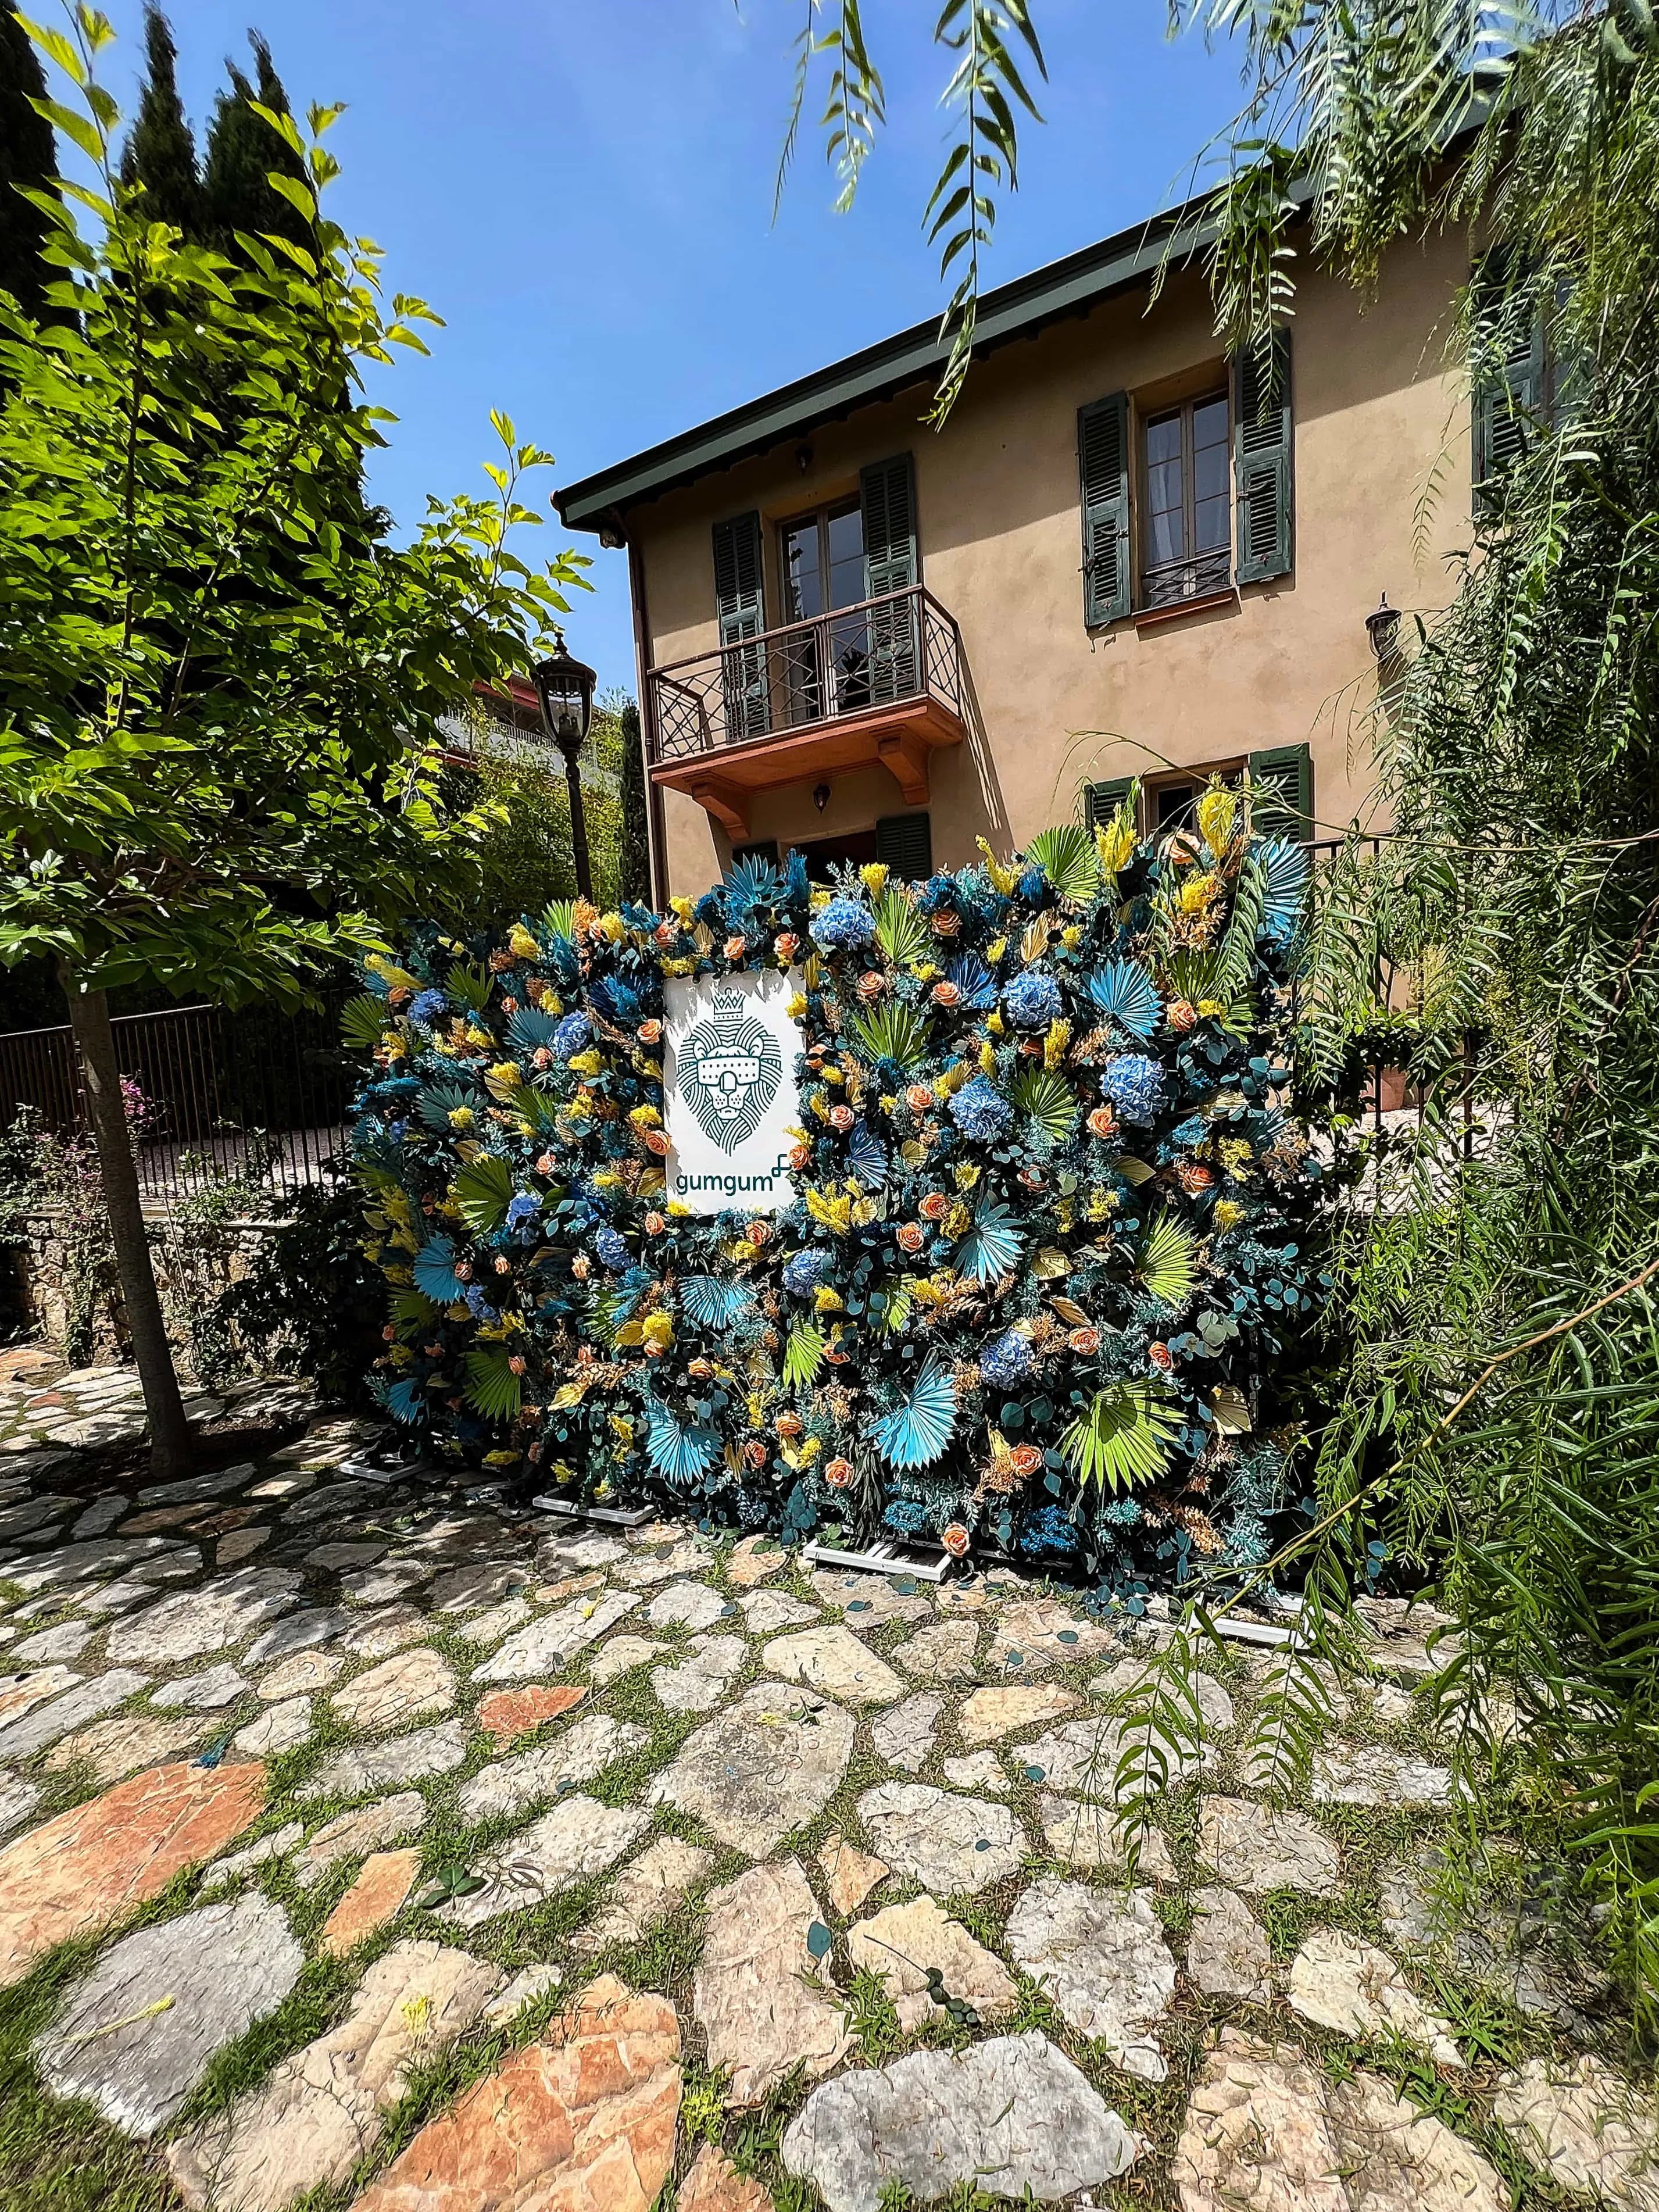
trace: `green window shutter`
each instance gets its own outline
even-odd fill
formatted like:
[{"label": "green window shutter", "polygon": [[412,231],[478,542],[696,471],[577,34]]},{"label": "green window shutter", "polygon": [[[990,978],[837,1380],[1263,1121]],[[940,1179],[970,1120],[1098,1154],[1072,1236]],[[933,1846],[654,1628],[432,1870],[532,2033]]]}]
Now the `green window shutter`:
[{"label": "green window shutter", "polygon": [[1085,824],[1092,831],[1108,827],[1115,817],[1123,804],[1132,796],[1135,787],[1135,779],[1129,777],[1107,780],[1089,784],[1085,788]]},{"label": "green window shutter", "polygon": [[[865,595],[872,600],[908,591],[920,580],[913,459],[908,453],[862,469],[860,483],[865,551]],[[872,611],[868,624],[871,702],[880,704],[913,696],[920,687],[920,644],[916,605],[913,598]]]},{"label": "green window shutter", "polygon": [[1130,612],[1132,567],[1129,547],[1129,482],[1127,395],[1118,392],[1079,410],[1078,434],[1083,539],[1085,623],[1091,628],[1116,621]]},{"label": "green window shutter", "polygon": [[1253,807],[1253,825],[1264,834],[1285,836],[1305,841],[1312,836],[1312,775],[1310,747],[1305,744],[1261,750],[1249,755],[1249,773],[1256,794]]},{"label": "green window shutter", "polygon": [[1489,514],[1497,502],[1499,480],[1527,449],[1529,424],[1545,408],[1545,334],[1541,307],[1522,318],[1515,315],[1504,257],[1489,255],[1476,276],[1474,311],[1477,356],[1472,394],[1472,483],[1477,514]]},{"label": "green window shutter", "polygon": [[1290,573],[1294,556],[1293,422],[1291,396],[1290,333],[1283,329],[1274,331],[1268,360],[1263,361],[1259,349],[1249,347],[1233,359],[1236,512],[1237,577],[1239,583],[1267,580]]},{"label": "green window shutter", "polygon": [[714,524],[713,530],[714,564],[719,621],[726,743],[765,733],[771,726],[764,647],[729,651],[757,636],[765,627],[762,528],[758,512],[752,511]]},{"label": "green window shutter", "polygon": [[885,864],[896,879],[911,882],[925,881],[933,872],[930,815],[923,810],[878,819],[875,828],[877,860]]}]

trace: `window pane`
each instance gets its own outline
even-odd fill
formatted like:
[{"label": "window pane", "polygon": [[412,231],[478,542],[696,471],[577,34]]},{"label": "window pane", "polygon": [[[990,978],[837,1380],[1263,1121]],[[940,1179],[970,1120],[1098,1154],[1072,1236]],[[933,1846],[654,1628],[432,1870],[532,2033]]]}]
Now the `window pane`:
[{"label": "window pane", "polygon": [[1200,788],[1195,782],[1162,786],[1153,794],[1156,813],[1156,830],[1162,831],[1185,825],[1190,818],[1192,808]]},{"label": "window pane", "polygon": [[1228,422],[1228,406],[1224,397],[1196,404],[1194,410],[1194,454],[1195,550],[1203,552],[1227,546],[1231,539]]},{"label": "window pane", "polygon": [[823,611],[817,521],[816,517],[786,527],[782,540],[784,599],[786,620],[792,621],[814,617]]},{"label": "window pane", "polygon": [[1186,551],[1181,418],[1178,414],[1148,422],[1146,435],[1147,508],[1146,559],[1153,566],[1183,558]]},{"label": "window pane", "polygon": [[830,588],[829,604],[832,608],[859,605],[866,596],[865,585],[863,519],[860,507],[855,505],[839,513],[832,513],[828,519]]}]

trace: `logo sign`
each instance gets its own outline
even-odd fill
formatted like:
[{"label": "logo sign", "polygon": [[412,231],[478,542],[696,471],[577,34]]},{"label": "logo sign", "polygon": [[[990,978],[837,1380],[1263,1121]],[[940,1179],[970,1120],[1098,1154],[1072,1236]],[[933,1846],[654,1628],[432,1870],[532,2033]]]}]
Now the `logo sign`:
[{"label": "logo sign", "polygon": [[781,1212],[792,1200],[788,1161],[795,1139],[788,1132],[800,1119],[794,1062],[803,1043],[798,1024],[787,1011],[787,1001],[803,987],[799,973],[769,971],[702,979],[669,979],[665,984],[665,1114],[668,1138],[667,1195],[696,1213]]}]

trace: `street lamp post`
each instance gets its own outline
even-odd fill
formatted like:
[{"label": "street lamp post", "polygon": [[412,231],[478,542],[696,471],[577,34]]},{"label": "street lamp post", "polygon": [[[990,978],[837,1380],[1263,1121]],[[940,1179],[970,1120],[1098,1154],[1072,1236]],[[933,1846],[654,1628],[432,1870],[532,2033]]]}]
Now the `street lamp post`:
[{"label": "street lamp post", "polygon": [[578,755],[590,728],[596,672],[567,653],[562,631],[555,630],[556,653],[535,665],[533,675],[545,733],[564,757],[568,795],[574,868],[579,895],[591,902],[593,896],[584,805],[578,769]]}]

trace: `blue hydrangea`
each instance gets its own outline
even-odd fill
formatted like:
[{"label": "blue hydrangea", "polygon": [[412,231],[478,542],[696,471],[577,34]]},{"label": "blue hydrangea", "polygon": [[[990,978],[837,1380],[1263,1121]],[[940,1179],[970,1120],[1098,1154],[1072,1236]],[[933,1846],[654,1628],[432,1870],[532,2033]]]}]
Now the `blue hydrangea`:
[{"label": "blue hydrangea", "polygon": [[542,1202],[538,1194],[530,1192],[518,1192],[509,1200],[506,1215],[507,1226],[510,1229],[517,1229],[534,1223],[538,1217]]},{"label": "blue hydrangea", "polygon": [[1102,1517],[1105,1522],[1117,1526],[1132,1527],[1141,1520],[1141,1508],[1132,1497],[1124,1496],[1112,1499],[1103,1508]]},{"label": "blue hydrangea", "polygon": [[475,1284],[465,1286],[465,1302],[474,1318],[487,1324],[495,1322],[498,1317],[496,1310],[490,1303],[482,1287]]},{"label": "blue hydrangea", "polygon": [[1047,1504],[1028,1516],[1018,1537],[1018,1550],[1030,1555],[1049,1553],[1070,1553],[1078,1548],[1078,1530],[1069,1516],[1059,1505]]},{"label": "blue hydrangea", "polygon": [[592,1235],[594,1252],[606,1267],[614,1272],[619,1272],[629,1265],[630,1255],[626,1240],[613,1226],[605,1224],[595,1229]]},{"label": "blue hydrangea", "polygon": [[868,909],[860,902],[847,896],[835,896],[812,920],[810,929],[816,942],[824,950],[855,948],[869,943],[873,937],[873,922]]},{"label": "blue hydrangea", "polygon": [[1047,888],[1046,879],[1041,869],[1034,865],[1029,865],[1022,874],[1018,885],[1018,896],[1026,903],[1036,906],[1042,903]]},{"label": "blue hydrangea", "polygon": [[1143,1124],[1151,1122],[1164,1097],[1163,1071],[1157,1061],[1143,1054],[1122,1054],[1108,1058],[1102,1073],[1103,1090],[1125,1121]]},{"label": "blue hydrangea", "polygon": [[818,1248],[807,1248],[794,1254],[785,1265],[782,1273],[784,1286],[792,1296],[802,1298],[810,1297],[823,1281],[825,1274],[827,1255]]},{"label": "blue hydrangea", "polygon": [[1019,1028],[1029,1030],[1046,1029],[1061,1012],[1061,1000],[1059,988],[1051,975],[1033,969],[1021,973],[1004,990],[1004,1005],[1012,1021]]},{"label": "blue hydrangea", "polygon": [[1012,1109],[988,1079],[981,1074],[950,1100],[948,1111],[963,1136],[973,1141],[988,1143],[1005,1132],[1012,1120]]},{"label": "blue hydrangea", "polygon": [[889,1505],[883,1516],[884,1524],[903,1534],[916,1534],[927,1528],[929,1522],[927,1509],[918,1501],[900,1499]]},{"label": "blue hydrangea", "polygon": [[553,1047],[556,1058],[565,1062],[585,1049],[592,1039],[592,1030],[588,1017],[578,1011],[563,1016],[554,1032]]},{"label": "blue hydrangea", "polygon": [[409,1012],[410,1018],[429,1027],[441,1018],[446,1010],[447,1003],[444,992],[433,988],[428,988],[417,993],[410,1003]]},{"label": "blue hydrangea", "polygon": [[1028,1376],[1033,1366],[1033,1352],[1028,1339],[1016,1329],[1009,1329],[981,1352],[978,1362],[982,1377],[998,1387],[1012,1387]]}]

